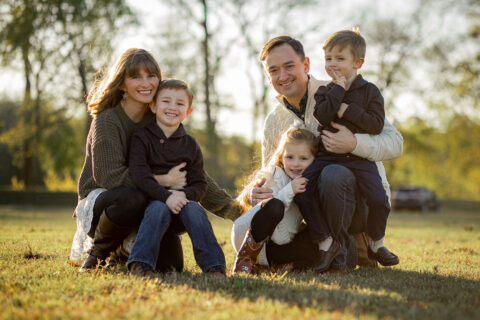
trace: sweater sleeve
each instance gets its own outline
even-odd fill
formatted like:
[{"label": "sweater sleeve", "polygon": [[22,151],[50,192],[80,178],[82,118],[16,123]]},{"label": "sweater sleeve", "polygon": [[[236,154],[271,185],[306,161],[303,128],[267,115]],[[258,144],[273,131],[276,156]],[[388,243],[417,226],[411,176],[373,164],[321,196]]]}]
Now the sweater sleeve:
[{"label": "sweater sleeve", "polygon": [[343,115],[343,119],[344,119],[352,123],[364,132],[371,134],[380,134],[383,128],[385,115],[384,104],[384,100],[378,88],[374,85],[369,83],[368,86],[367,100],[366,105],[362,107],[356,103],[350,103]]},{"label": "sweater sleeve", "polygon": [[272,111],[265,120],[263,134],[261,144],[262,142],[262,167],[266,167],[271,158],[276,147],[278,142],[274,133],[276,132],[275,127],[274,114]]},{"label": "sweater sleeve", "polygon": [[127,162],[127,147],[121,140],[121,129],[114,122],[105,117],[98,116],[92,121],[91,150],[91,158],[92,176],[96,183],[103,188],[108,189],[114,188],[120,186],[133,186],[133,182],[130,177]]},{"label": "sweater sleeve", "polygon": [[138,188],[150,196],[151,198],[165,202],[172,193],[158,183],[155,179],[151,169],[148,163],[148,147],[146,143],[147,139],[142,139],[141,135],[141,131],[140,131],[133,134],[130,145],[130,151],[129,162],[131,175],[134,182]]},{"label": "sweater sleeve", "polygon": [[327,86],[320,86],[314,96],[316,102],[314,109],[314,116],[320,124],[322,126],[326,126],[328,125],[337,118],[337,113],[339,109],[345,95],[345,90],[340,86],[336,84],[331,84]]},{"label": "sweater sleeve", "polygon": [[403,151],[403,138],[400,132],[385,118],[384,126],[382,131],[379,135],[363,134],[355,134],[357,142],[356,146],[352,153],[357,156],[373,161],[381,161],[394,159],[400,157]]},{"label": "sweater sleeve", "polygon": [[194,201],[200,201],[205,194],[207,190],[207,183],[204,171],[203,156],[200,147],[194,140],[196,148],[194,157],[191,164],[187,165],[186,169],[187,173],[187,186],[183,190],[185,193],[187,199]]},{"label": "sweater sleeve", "polygon": [[282,169],[276,166],[275,172],[272,178],[277,182],[274,185],[278,187],[273,188],[273,196],[283,202],[286,208],[290,207],[291,204],[295,195],[293,191],[290,179],[286,175]]}]

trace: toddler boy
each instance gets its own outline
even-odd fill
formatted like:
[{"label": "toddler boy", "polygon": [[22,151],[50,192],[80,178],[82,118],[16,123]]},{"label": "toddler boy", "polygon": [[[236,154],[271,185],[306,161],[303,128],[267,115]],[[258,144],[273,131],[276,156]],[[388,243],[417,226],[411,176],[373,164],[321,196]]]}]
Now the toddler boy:
[{"label": "toddler boy", "polygon": [[[332,78],[332,82],[325,86],[320,86],[315,95],[316,104],[314,110],[314,115],[319,123],[318,131],[327,130],[333,132],[338,131],[330,124],[334,122],[345,126],[353,133],[379,134],[383,130],[385,113],[382,94],[375,85],[365,80],[357,72],[364,62],[366,47],[365,41],[358,31],[340,31],[331,35],[326,41],[323,48],[325,52],[325,67],[327,72]],[[316,159],[313,164],[302,174],[311,181],[307,185],[307,191],[296,195],[295,200],[307,223],[313,241],[319,243],[320,257],[316,267],[317,272],[326,271],[335,257],[340,251],[341,246],[331,235],[330,230],[321,214],[317,190],[314,184],[324,167],[330,164],[340,164],[350,169],[355,176],[357,185],[369,208],[367,224],[367,232],[370,242],[368,253],[370,259],[376,260],[384,266],[397,265],[400,259],[383,245],[387,219],[390,209],[389,201],[376,165],[374,162],[356,156],[352,154],[337,154],[330,151],[329,146],[324,144],[320,138]]]}]

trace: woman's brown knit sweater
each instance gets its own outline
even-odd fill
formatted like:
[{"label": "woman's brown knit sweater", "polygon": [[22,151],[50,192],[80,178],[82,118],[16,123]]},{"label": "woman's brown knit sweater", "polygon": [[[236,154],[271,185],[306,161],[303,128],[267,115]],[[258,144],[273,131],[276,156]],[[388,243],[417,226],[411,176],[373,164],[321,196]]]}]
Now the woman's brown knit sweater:
[{"label": "woman's brown knit sweater", "polygon": [[[78,191],[79,199],[84,199],[93,189],[100,188],[110,189],[121,186],[134,186],[130,176],[127,160],[128,158],[128,148],[131,137],[136,128],[142,127],[154,119],[154,115],[149,111],[139,123],[134,123],[126,114],[120,104],[113,108],[109,108],[99,113],[93,120],[87,137],[85,161],[83,166],[78,185]],[[223,218],[234,220],[241,215],[241,209],[235,205],[230,195],[218,186],[215,181],[207,175],[207,192],[201,203],[204,208],[214,214]]]}]

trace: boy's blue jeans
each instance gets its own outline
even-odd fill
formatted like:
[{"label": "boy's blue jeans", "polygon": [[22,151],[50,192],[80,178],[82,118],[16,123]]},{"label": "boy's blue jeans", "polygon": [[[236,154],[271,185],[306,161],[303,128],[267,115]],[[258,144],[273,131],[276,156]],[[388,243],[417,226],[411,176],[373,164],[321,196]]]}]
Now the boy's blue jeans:
[{"label": "boy's blue jeans", "polygon": [[218,266],[225,268],[225,258],[222,250],[217,241],[212,228],[205,211],[197,202],[191,201],[182,209],[178,215],[173,214],[165,203],[160,201],[151,201],[147,207],[127,263],[128,266],[133,262],[142,262],[150,265],[154,271],[156,264],[160,248],[161,241],[165,233],[174,219],[180,219],[181,223],[190,237],[192,243],[195,260],[203,272],[207,272],[211,268]]}]

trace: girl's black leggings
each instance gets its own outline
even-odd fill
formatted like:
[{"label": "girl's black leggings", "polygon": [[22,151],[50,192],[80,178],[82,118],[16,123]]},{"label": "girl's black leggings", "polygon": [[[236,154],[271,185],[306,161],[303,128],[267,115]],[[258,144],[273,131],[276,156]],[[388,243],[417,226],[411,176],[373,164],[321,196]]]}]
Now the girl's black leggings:
[{"label": "girl's black leggings", "polygon": [[[271,266],[275,265],[294,262],[298,262],[302,264],[312,260],[318,253],[318,246],[311,241],[307,228],[298,233],[290,243],[283,245],[276,244],[272,241],[267,242],[266,247],[267,258]],[[253,217],[251,223],[251,231],[253,239],[257,242],[264,240],[267,236],[271,236],[274,232],[275,228],[282,219],[284,215],[285,207],[282,201],[273,197]]]}]

